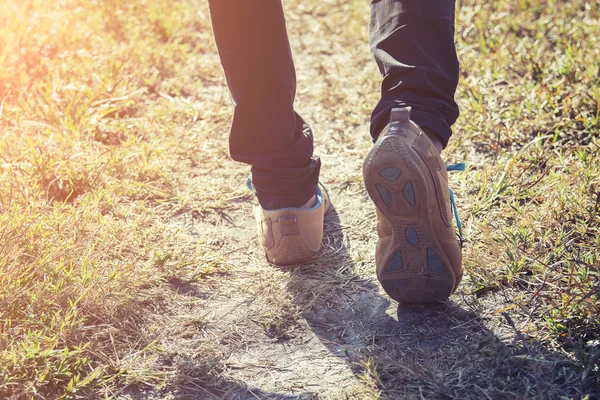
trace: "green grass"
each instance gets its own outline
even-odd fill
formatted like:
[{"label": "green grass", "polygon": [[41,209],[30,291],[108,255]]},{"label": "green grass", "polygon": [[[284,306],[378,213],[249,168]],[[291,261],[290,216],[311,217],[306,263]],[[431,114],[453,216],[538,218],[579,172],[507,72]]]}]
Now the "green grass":
[{"label": "green grass", "polygon": [[[520,315],[535,338],[581,345],[587,348],[599,338],[600,324],[598,320],[598,269],[600,265],[600,217],[597,200],[600,189],[600,27],[597,7],[593,3],[575,2],[499,2],[483,5],[473,2],[462,2],[458,25],[468,26],[459,35],[459,52],[473,42],[474,50],[461,52],[463,70],[458,98],[466,115],[457,126],[458,137],[454,158],[459,154],[470,159],[474,148],[486,158],[476,160],[471,171],[454,184],[464,197],[467,231],[470,238],[466,264],[475,290],[510,288],[516,290],[514,312]],[[494,28],[485,21],[498,21]]]},{"label": "green grass", "polygon": [[42,1],[17,2],[6,1],[1,4],[3,10],[0,46],[0,132],[0,271],[0,397],[64,398],[99,387],[108,387],[147,375],[153,380],[153,371],[129,371],[127,358],[152,348],[152,341],[138,328],[142,321],[136,310],[152,297],[150,290],[194,260],[199,250],[193,246],[182,246],[181,233],[163,222],[155,206],[169,202],[182,204],[177,185],[178,161],[187,155],[192,144],[180,146],[180,139],[197,134],[184,129],[195,122],[200,111],[183,102],[172,104],[164,98],[180,95],[181,88],[167,81],[178,74],[194,48],[186,37],[170,38],[176,30],[202,23],[188,18],[182,3],[155,2],[145,6],[137,2],[69,1],[50,3]]},{"label": "green grass", "polygon": [[[173,279],[197,283],[228,270],[230,261],[217,238],[207,235],[195,241],[170,219],[184,213],[208,221],[221,221],[252,199],[242,188],[243,168],[233,169],[227,160],[225,130],[231,114],[212,40],[206,4],[194,0],[22,1],[0,0],[0,209],[0,398],[41,398],[114,397],[131,384],[160,388],[170,384],[171,372],[156,361],[163,352],[146,316],[160,312],[164,302],[161,290]],[[467,161],[469,171],[452,177],[468,242],[464,250],[466,275],[461,293],[483,313],[506,314],[527,344],[538,343],[571,359],[578,367],[582,396],[598,386],[600,347],[599,294],[600,232],[600,7],[593,1],[462,0],[457,3],[456,41],[462,68],[457,98],[462,112],[446,155],[449,161]],[[339,81],[343,75],[322,77],[327,85],[340,91],[299,90],[300,109],[323,105],[311,118],[322,118],[316,134],[323,153],[367,150],[368,140],[344,130],[364,125],[377,98],[378,76],[369,70],[353,76],[353,85]],[[358,63],[367,63],[364,53],[368,12],[365,2],[311,2],[290,6],[290,12],[331,33],[331,42],[346,49],[355,45]],[[279,299],[280,282],[265,281],[265,290],[247,289],[282,311],[265,314],[258,324],[277,338],[301,315],[289,296]],[[368,357],[359,361],[368,393],[380,393],[384,381],[389,389],[404,369],[396,361]],[[366,232],[353,232],[358,245],[351,255],[361,271],[345,270],[322,285],[340,285],[373,272],[360,244],[371,239]],[[338,193],[361,191],[359,171],[347,171],[329,180]],[[208,369],[199,379],[208,386],[224,384],[218,367]],[[189,175],[208,182],[202,187],[189,187]],[[533,387],[526,397],[554,393]],[[329,134],[342,144],[333,148],[323,136]],[[312,45],[293,40],[293,47],[308,50]],[[497,306],[487,301],[497,295],[507,300]],[[206,350],[207,360],[218,359],[215,348]],[[305,302],[315,309],[319,307],[316,294]],[[317,288],[317,280],[308,283],[325,296],[329,287]]]}]

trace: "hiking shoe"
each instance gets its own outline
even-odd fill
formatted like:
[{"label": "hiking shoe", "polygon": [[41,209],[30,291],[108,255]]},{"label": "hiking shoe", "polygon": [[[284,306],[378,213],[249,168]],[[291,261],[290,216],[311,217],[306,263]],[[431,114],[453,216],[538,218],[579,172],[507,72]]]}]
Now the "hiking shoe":
[{"label": "hiking shoe", "polygon": [[450,195],[446,168],[437,150],[427,136],[410,118],[410,108],[392,109],[389,127],[384,130],[367,156],[363,166],[363,172],[366,188],[377,209],[377,230],[379,238],[376,250],[377,276],[385,292],[393,299],[402,303],[426,303],[448,298],[456,289],[462,277],[462,249],[451,221]]},{"label": "hiking shoe", "polygon": [[305,263],[314,257],[320,249],[323,237],[324,214],[330,209],[330,199],[325,188],[320,183],[316,192],[316,205],[311,208],[286,208],[274,210],[265,210],[259,205],[255,207],[255,216],[258,226],[258,234],[259,240],[265,250],[268,261],[279,266],[287,266]]}]

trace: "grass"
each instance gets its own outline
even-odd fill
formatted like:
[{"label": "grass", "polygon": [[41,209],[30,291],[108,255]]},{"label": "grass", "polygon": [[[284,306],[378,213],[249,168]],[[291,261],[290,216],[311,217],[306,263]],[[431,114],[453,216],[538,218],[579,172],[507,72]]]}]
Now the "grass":
[{"label": "grass", "polygon": [[[322,260],[287,272],[261,267],[260,252],[248,243],[253,231],[240,222],[253,198],[241,186],[246,170],[228,159],[226,133],[231,111],[212,39],[206,4],[193,0],[140,2],[133,0],[0,1],[0,307],[0,398],[112,398],[138,390],[188,397],[230,397],[247,385],[232,378],[226,360],[249,343],[243,327],[222,329],[208,318],[207,298],[238,275],[241,295],[256,298],[252,324],[265,335],[264,348],[302,336],[303,318],[325,343],[341,340],[324,330],[321,310],[332,308],[339,298],[357,296],[373,278],[374,226],[360,178],[360,161],[368,150],[367,116],[377,100],[379,77],[366,47],[367,5],[362,1],[303,2],[286,5],[299,79],[298,109],[313,124],[324,174],[340,219],[329,227]],[[457,334],[473,335],[472,320],[483,321],[510,335],[472,345],[470,359],[450,350],[432,364],[421,353],[392,341],[378,347],[373,332],[373,345],[347,349],[360,382],[343,394],[347,397],[578,398],[594,398],[599,382],[600,145],[600,9],[594,1],[461,0],[457,4],[456,44],[462,66],[457,98],[462,113],[445,156],[448,162],[467,161],[469,171],[451,177],[468,241],[464,251],[466,278],[458,296],[470,310],[448,313],[458,320],[455,348],[464,350]],[[242,274],[248,267],[262,278]],[[189,314],[193,316],[185,324],[174,323]]]},{"label": "grass", "polygon": [[[479,37],[479,50],[488,61],[476,63],[471,52],[462,53],[462,65],[476,65],[462,72],[460,96],[464,110],[470,106],[477,112],[469,114],[469,124],[463,119],[457,128],[463,132],[456,144],[457,152],[467,157],[472,147],[488,156],[458,184],[462,193],[468,194],[467,223],[472,244],[466,255],[470,278],[476,290],[516,288],[515,311],[527,322],[525,329],[535,331],[538,339],[563,341],[572,345],[597,342],[599,330],[598,311],[599,221],[597,198],[600,188],[599,173],[600,57],[598,50],[598,10],[591,3],[571,2],[564,4],[559,15],[553,10],[554,4],[537,2],[493,4],[485,7],[465,2],[458,21],[476,12],[471,25],[459,37],[459,47],[466,48],[468,39]],[[502,20],[496,36],[480,28],[485,20]],[[499,63],[502,58],[510,59],[510,63]]]},{"label": "grass", "polygon": [[137,375],[153,377],[153,371],[130,371],[127,361],[151,349],[153,339],[140,330],[141,318],[135,310],[154,301],[151,290],[171,277],[195,273],[184,269],[203,251],[161,220],[159,206],[174,203],[183,208],[192,201],[177,189],[178,161],[193,160],[189,145],[180,147],[181,133],[191,141],[200,134],[186,129],[197,121],[203,111],[174,98],[181,90],[167,81],[181,72],[192,47],[185,39],[169,40],[174,30],[197,22],[186,17],[182,4],[173,8],[165,2],[147,6],[133,2],[7,2],[3,2],[0,84],[2,139],[0,143],[0,264],[3,268],[0,283],[0,397],[67,397],[134,379]]}]

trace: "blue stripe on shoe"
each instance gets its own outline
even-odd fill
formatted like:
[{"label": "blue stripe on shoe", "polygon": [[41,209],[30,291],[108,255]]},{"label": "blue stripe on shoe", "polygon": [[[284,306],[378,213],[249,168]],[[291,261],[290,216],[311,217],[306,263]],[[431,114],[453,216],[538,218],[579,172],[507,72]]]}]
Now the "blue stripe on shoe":
[{"label": "blue stripe on shoe", "polygon": [[449,171],[465,171],[466,167],[465,163],[458,163],[454,164],[451,164],[446,166],[446,170]]}]

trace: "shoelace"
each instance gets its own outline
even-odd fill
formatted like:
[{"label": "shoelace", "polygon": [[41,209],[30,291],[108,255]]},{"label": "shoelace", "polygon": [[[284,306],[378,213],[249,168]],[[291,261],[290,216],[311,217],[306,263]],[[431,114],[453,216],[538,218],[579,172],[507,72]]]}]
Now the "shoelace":
[{"label": "shoelace", "polygon": [[[449,189],[450,199],[452,207],[453,214],[455,218],[456,224],[458,229],[459,243],[462,248],[464,241],[462,233],[462,224],[459,216],[457,207],[455,199],[454,191],[450,188]],[[465,168],[465,163],[458,163],[454,164],[446,165],[446,169],[448,172],[455,171],[465,171],[466,167]]]}]

